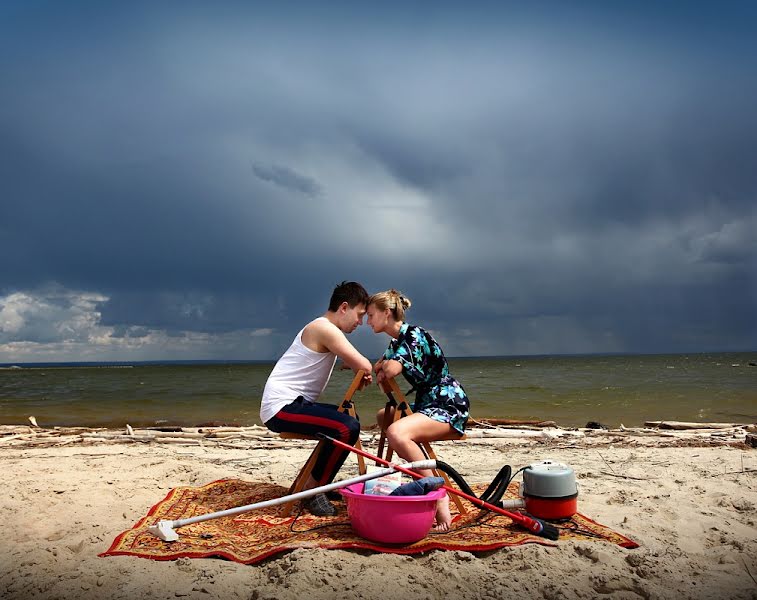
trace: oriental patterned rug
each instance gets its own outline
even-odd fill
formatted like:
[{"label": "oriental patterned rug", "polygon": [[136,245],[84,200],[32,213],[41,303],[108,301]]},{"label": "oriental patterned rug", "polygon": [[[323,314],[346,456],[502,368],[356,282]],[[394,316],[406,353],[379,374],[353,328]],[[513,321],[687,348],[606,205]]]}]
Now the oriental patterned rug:
[{"label": "oriental patterned rug", "polygon": [[[472,510],[465,515],[458,515],[452,502],[453,522],[451,530],[445,533],[431,533],[421,541],[407,545],[384,545],[363,539],[352,531],[343,501],[336,502],[339,511],[336,517],[315,517],[304,511],[300,516],[279,517],[275,506],[255,510],[232,517],[226,517],[193,524],[177,529],[179,541],[165,543],[145,529],[160,520],[176,520],[278,498],[287,494],[287,488],[274,484],[225,479],[200,487],[176,487],[130,529],[118,535],[108,550],[99,556],[129,555],[158,560],[172,560],[180,558],[220,557],[246,564],[253,564],[280,553],[300,548],[341,549],[365,549],[380,552],[407,554],[423,553],[432,550],[462,550],[472,552],[490,551],[501,547],[532,543],[555,546],[560,544],[531,534],[503,515],[481,511],[466,503]],[[560,528],[560,540],[579,540],[608,542],[626,548],[638,548],[636,542],[580,514],[576,514],[570,521],[554,524]],[[517,497],[518,482],[513,482],[505,497]],[[486,486],[472,486],[478,495]]]}]

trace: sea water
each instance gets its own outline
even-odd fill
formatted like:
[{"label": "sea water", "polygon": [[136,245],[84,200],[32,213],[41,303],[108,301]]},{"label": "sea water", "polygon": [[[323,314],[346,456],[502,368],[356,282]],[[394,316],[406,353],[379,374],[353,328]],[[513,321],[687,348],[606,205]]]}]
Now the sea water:
[{"label": "sea water", "polygon": [[[552,420],[563,426],[583,426],[591,420],[610,426],[638,426],[649,420],[666,420],[745,423],[757,422],[757,352],[666,355],[618,355],[449,358],[451,373],[460,381],[471,399],[471,416],[476,419],[489,417],[528,420]],[[3,365],[0,369],[0,424],[24,424],[32,414],[41,426],[102,426],[107,427],[171,425],[192,426],[211,421],[243,425],[260,424],[259,409],[263,388],[274,363],[246,362],[217,363],[198,362],[188,363],[72,364]],[[364,424],[375,423],[375,413],[387,400],[375,385],[355,395],[357,410]],[[338,404],[352,380],[352,372],[336,369],[321,400]],[[409,388],[405,381],[399,381],[403,391]]]}]

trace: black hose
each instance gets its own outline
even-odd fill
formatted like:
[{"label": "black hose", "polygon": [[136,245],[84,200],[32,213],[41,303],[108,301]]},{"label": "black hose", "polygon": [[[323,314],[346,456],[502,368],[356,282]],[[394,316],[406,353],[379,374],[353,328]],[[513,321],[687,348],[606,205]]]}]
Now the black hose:
[{"label": "black hose", "polygon": [[501,499],[513,477],[512,468],[508,465],[503,466],[484,492],[479,496],[476,495],[461,475],[455,469],[445,462],[437,460],[436,466],[438,470],[444,471],[460,488],[464,492],[469,495],[476,497],[483,501],[503,509]]}]

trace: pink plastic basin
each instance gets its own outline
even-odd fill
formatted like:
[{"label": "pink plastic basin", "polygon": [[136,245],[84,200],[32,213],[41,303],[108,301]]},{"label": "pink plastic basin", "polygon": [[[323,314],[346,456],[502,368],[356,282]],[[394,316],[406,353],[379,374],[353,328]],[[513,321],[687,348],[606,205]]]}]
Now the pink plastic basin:
[{"label": "pink plastic basin", "polygon": [[373,541],[389,544],[407,544],[417,542],[425,537],[433,524],[437,501],[447,493],[443,488],[422,496],[387,496],[363,494],[364,483],[358,483],[339,490],[346,501],[348,514],[353,530],[360,536]]}]

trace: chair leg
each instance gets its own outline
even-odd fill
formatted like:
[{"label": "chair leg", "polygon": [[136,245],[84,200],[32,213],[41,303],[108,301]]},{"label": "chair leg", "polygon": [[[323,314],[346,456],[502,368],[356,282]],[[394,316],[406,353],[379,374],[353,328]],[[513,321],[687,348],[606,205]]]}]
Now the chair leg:
[{"label": "chair leg", "polygon": [[[363,456],[358,454],[357,456],[359,475],[363,475],[367,473],[367,470],[364,458]],[[354,446],[357,449],[362,451],[363,449],[360,438],[359,437]]]},{"label": "chair leg", "polygon": [[[396,393],[402,398],[398,404],[394,397],[390,397],[385,406],[384,418],[381,427],[381,433],[379,441],[379,449],[377,455],[385,460],[390,461],[393,455],[393,449],[386,439],[386,431],[391,424],[404,417],[413,413],[408,404],[397,387]],[[386,456],[381,456],[385,445],[386,447]],[[392,380],[393,387],[397,384]],[[393,411],[390,418],[390,409]]]},{"label": "chair leg", "polygon": [[[345,412],[354,418],[359,421],[352,398],[357,391],[362,381],[365,371],[359,370],[353,380],[345,395],[343,400],[338,408],[339,412]],[[357,455],[359,474],[364,475],[367,471],[365,461],[362,455]],[[362,446],[359,437],[354,447],[362,450]]]},{"label": "chair leg", "polygon": [[[391,410],[397,406],[392,401],[388,401],[385,406],[384,411],[383,420],[380,426],[380,434],[377,455],[380,458],[384,458],[384,450],[386,442],[386,431],[393,420],[391,416],[392,414]],[[390,456],[384,459],[389,460]]]},{"label": "chair leg", "polygon": [[[311,474],[323,445],[325,441],[319,441],[315,448],[293,482],[288,491],[288,495],[297,493],[303,490],[306,483]],[[284,503],[279,510],[279,515],[285,517],[290,515],[297,500]]]}]

